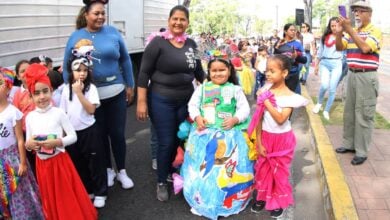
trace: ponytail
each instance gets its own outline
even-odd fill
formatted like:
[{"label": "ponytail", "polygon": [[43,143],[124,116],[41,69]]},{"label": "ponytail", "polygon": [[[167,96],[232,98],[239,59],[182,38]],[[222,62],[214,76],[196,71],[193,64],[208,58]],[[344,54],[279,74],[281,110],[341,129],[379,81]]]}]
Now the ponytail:
[{"label": "ponytail", "polygon": [[77,17],[76,22],[76,29],[78,30],[87,26],[87,22],[85,16],[85,15],[87,12],[87,6],[85,6],[81,8]]}]

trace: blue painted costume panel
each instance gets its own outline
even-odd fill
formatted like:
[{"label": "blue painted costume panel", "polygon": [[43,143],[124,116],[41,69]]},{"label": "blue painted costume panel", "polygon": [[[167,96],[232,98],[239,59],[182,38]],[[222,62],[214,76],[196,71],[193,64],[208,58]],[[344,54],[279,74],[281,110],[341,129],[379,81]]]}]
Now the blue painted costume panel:
[{"label": "blue painted costume panel", "polygon": [[200,132],[193,126],[186,144],[184,162],[181,169],[181,175],[184,179],[183,193],[185,198],[191,207],[195,209],[200,214],[211,219],[216,219],[220,216],[227,216],[238,213],[243,210],[251,199],[253,179],[253,162],[248,159],[248,146],[241,130],[237,129],[225,130],[213,128],[209,128]]}]

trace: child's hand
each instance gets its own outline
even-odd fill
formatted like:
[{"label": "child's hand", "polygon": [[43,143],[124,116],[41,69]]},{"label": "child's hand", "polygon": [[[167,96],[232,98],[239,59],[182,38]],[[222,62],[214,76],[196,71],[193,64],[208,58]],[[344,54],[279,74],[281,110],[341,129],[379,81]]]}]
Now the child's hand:
[{"label": "child's hand", "polygon": [[205,124],[208,122],[201,116],[197,116],[195,119],[195,120],[197,124],[197,130],[200,131],[205,129],[206,128]]},{"label": "child's hand", "polygon": [[39,143],[41,147],[46,147],[44,148],[50,149],[61,146],[61,144],[59,142],[60,139],[46,139],[48,140],[39,141]]},{"label": "child's hand", "polygon": [[40,146],[40,141],[35,140],[36,136],[34,136],[32,137],[26,141],[25,146],[27,150],[35,150],[35,151],[39,150]]},{"label": "child's hand", "polygon": [[259,155],[263,157],[266,157],[267,155],[267,154],[266,150],[264,146],[260,144],[257,148],[258,150]]},{"label": "child's hand", "polygon": [[224,118],[224,120],[222,124],[223,129],[225,130],[229,130],[235,126],[239,121],[237,117],[226,117],[228,118]]},{"label": "child's hand", "polygon": [[20,163],[19,165],[18,172],[18,176],[24,176],[27,172],[27,164],[25,163]]},{"label": "child's hand", "polygon": [[72,84],[72,89],[75,94],[79,94],[83,92],[82,91],[84,87],[83,81],[82,83],[81,80],[78,80]]}]

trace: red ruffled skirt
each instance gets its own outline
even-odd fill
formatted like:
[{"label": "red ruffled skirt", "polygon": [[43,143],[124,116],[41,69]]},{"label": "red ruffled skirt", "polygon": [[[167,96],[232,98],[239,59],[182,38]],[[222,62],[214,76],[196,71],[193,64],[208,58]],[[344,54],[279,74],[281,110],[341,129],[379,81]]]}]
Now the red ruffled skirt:
[{"label": "red ruffled skirt", "polygon": [[291,131],[284,133],[277,134],[264,131],[262,131],[262,143],[267,152],[267,157],[259,157],[255,165],[255,188],[257,191],[257,200],[265,201],[266,203],[265,210],[272,210],[282,208],[284,209],[293,204],[292,186],[289,181],[290,168],[296,144],[296,139],[294,133]]},{"label": "red ruffled skirt", "polygon": [[40,191],[45,218],[48,220],[92,220],[97,219],[97,212],[90,199],[72,162],[68,154],[66,153],[61,153],[47,160],[42,160],[37,157],[36,162],[37,179]]}]

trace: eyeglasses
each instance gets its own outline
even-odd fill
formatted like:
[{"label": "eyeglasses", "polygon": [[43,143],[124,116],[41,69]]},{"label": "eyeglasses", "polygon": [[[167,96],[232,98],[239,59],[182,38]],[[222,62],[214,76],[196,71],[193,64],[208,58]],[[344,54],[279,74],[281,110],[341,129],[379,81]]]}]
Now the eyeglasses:
[{"label": "eyeglasses", "polygon": [[365,12],[369,12],[369,10],[359,9],[353,9],[352,12],[354,13],[358,13],[359,14]]},{"label": "eyeglasses", "polygon": [[302,26],[302,28],[306,28],[306,26]]},{"label": "eyeglasses", "polygon": [[79,58],[81,59],[77,59],[72,62],[71,67],[73,71],[74,71],[78,70],[81,64],[86,65],[84,66],[88,67],[92,66],[92,62],[90,61],[86,58]]}]

